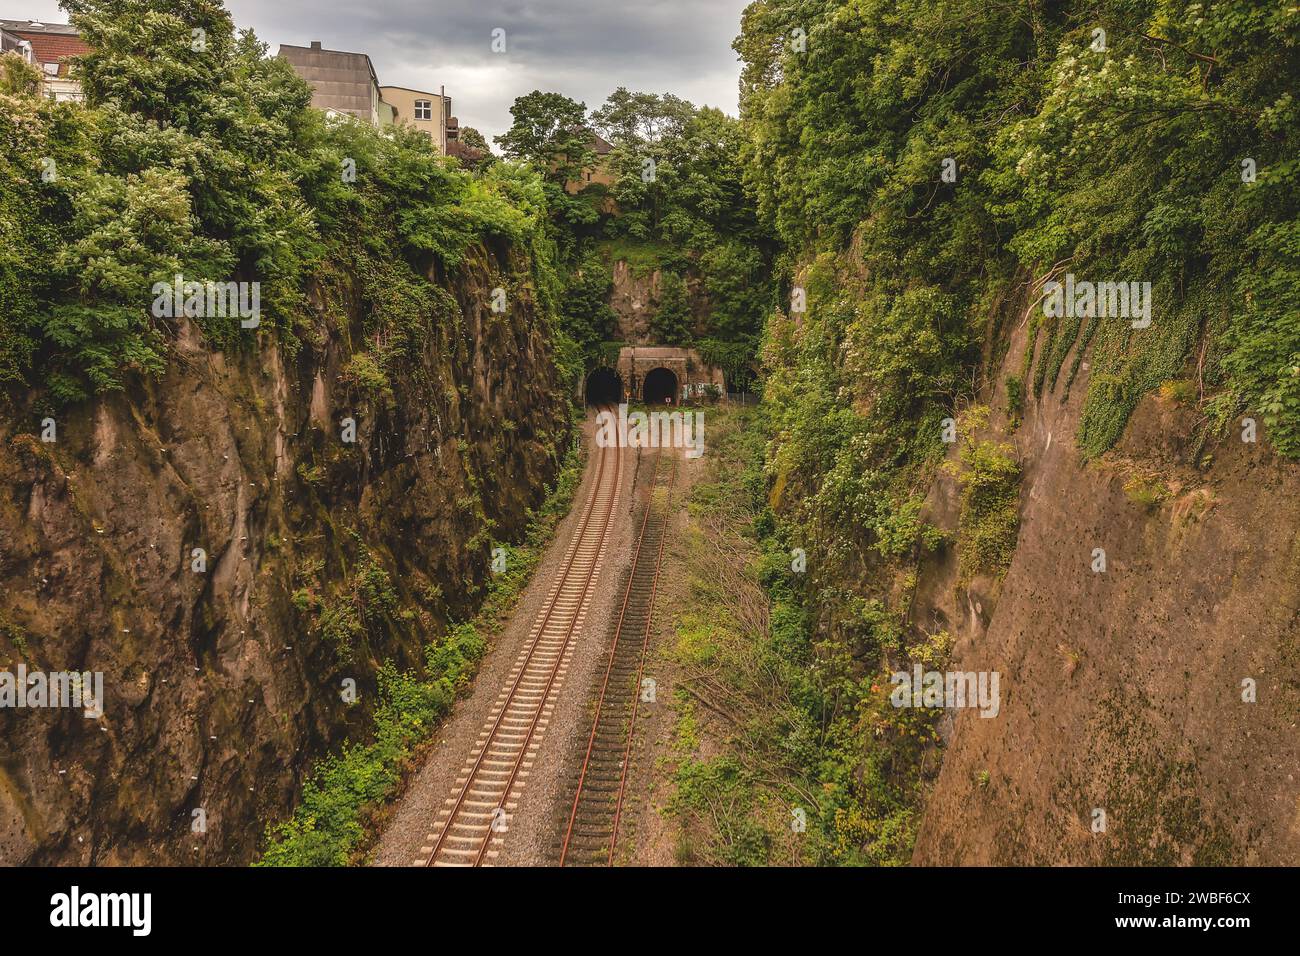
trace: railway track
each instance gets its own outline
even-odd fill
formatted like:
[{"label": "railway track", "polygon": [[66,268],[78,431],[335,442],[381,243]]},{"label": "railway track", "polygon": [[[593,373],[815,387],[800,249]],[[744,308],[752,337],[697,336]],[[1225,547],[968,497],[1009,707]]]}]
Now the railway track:
[{"label": "railway track", "polygon": [[594,716],[581,767],[573,787],[573,797],[559,843],[558,865],[613,865],[632,754],[646,658],[652,630],[655,597],[671,513],[670,499],[677,473],[677,456],[661,453],[656,458],[655,470],[618,616],[614,624],[604,675],[594,702]]},{"label": "railway track", "polygon": [[570,541],[562,568],[531,627],[529,636],[484,724],[473,751],[456,782],[456,788],[439,813],[437,826],[414,864],[426,866],[477,866],[495,859],[542,739],[569,664],[575,634],[580,634],[608,540],[609,527],[619,494],[623,455],[620,448],[600,448],[595,480],[579,526]]}]

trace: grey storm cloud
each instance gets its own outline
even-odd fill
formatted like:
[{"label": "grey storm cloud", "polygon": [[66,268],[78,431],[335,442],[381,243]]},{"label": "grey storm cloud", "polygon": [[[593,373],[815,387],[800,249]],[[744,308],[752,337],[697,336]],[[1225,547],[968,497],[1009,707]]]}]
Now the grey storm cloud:
[{"label": "grey storm cloud", "polygon": [[[739,67],[730,45],[739,28],[740,14],[748,0],[563,0],[437,0],[382,0],[365,4],[335,0],[227,0],[238,24],[252,26],[264,42],[302,44],[319,39],[325,47],[369,53],[382,83],[435,90],[444,86],[463,125],[475,126],[490,138],[510,126],[509,107],[515,97],[537,89],[558,91],[596,108],[617,87],[671,94],[735,113]],[[491,52],[493,29],[505,30],[506,53]]]},{"label": "grey storm cloud", "polygon": [[[490,138],[510,127],[509,108],[514,98],[536,89],[560,92],[595,108],[619,85],[638,91],[675,94],[699,105],[711,105],[735,114],[739,66],[730,45],[739,29],[740,15],[748,0],[422,0],[225,0],[239,28],[252,28],[273,53],[281,43],[305,45],[316,39],[326,48],[368,53],[382,83],[435,91],[444,86],[462,125],[474,126]],[[3,0],[3,16],[67,22],[54,0]],[[491,52],[492,30],[505,30],[507,53]]]}]

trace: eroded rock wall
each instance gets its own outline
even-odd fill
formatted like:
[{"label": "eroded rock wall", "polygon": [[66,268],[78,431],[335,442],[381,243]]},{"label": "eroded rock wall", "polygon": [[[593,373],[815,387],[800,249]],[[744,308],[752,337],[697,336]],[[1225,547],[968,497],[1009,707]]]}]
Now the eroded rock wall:
[{"label": "eroded rock wall", "polygon": [[[419,665],[423,646],[448,620],[472,612],[489,572],[490,543],[520,534],[556,469],[569,426],[542,320],[529,297],[526,262],[507,252],[478,251],[458,273],[439,282],[448,294],[411,355],[386,365],[386,382],[358,374],[353,355],[386,347],[367,326],[367,307],[347,275],[314,288],[301,348],[292,353],[265,330],[243,351],[213,352],[190,325],[181,327],[167,373],[123,392],[56,413],[57,442],[40,442],[41,396],[19,396],[0,426],[0,668],[104,673],[104,717],[58,709],[0,709],[0,863],[244,863],[254,856],[267,822],[288,812],[314,759],[365,732],[382,661]],[[515,290],[506,315],[490,312],[491,291],[507,277]],[[345,678],[355,679],[361,703],[348,708],[340,693]],[[340,440],[345,417],[356,420],[356,443]],[[206,814],[206,835],[190,831],[198,808]],[[206,571],[192,571],[194,548],[206,551]]]},{"label": "eroded rock wall", "polygon": [[[949,670],[1000,672],[1001,710],[995,719],[969,709],[954,711],[941,771],[928,799],[913,857],[921,864],[1296,864],[1300,850],[1300,472],[1272,454],[1266,441],[1245,444],[1235,430],[1203,451],[1196,439],[1200,417],[1194,405],[1153,394],[1141,401],[1119,445],[1096,461],[1084,462],[1074,441],[1088,376],[1086,356],[1074,385],[1026,401],[1023,425],[1007,427],[1005,381],[1018,367],[1026,341],[1021,324],[987,398],[994,412],[985,435],[1013,442],[1022,467],[1019,535],[1011,566],[1002,582],[978,579],[961,586],[951,554],[942,554],[923,565],[912,622],[920,628],[949,628],[956,638]],[[946,475],[937,482],[929,499],[931,520],[955,529],[958,491]],[[1106,571],[1094,571],[1094,549],[1105,550]],[[1242,700],[1247,678],[1255,682],[1257,702]],[[1098,810],[1105,812],[1105,831],[1093,830]]]}]

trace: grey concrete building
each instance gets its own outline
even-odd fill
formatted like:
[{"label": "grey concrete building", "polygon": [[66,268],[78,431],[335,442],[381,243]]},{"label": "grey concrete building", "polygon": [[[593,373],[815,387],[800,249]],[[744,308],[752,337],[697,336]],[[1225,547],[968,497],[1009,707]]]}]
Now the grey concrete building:
[{"label": "grey concrete building", "polygon": [[376,126],[381,124],[382,99],[376,73],[367,54],[322,49],[319,41],[313,41],[309,47],[282,44],[278,52],[313,88],[312,105],[329,113],[348,114]]}]

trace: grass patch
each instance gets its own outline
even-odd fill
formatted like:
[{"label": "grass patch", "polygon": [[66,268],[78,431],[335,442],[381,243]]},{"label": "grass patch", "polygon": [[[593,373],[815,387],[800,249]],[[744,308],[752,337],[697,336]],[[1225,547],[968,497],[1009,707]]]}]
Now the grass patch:
[{"label": "grass patch", "polygon": [[1193,404],[1197,399],[1197,391],[1195,383],[1185,379],[1165,381],[1160,387],[1159,394],[1163,401],[1181,404]]},{"label": "grass patch", "polygon": [[674,264],[681,258],[681,254],[666,243],[631,239],[622,237],[600,242],[597,249],[603,259],[611,269],[614,263],[621,260],[627,262],[632,276],[636,278],[643,278],[658,270]]},{"label": "grass patch", "polygon": [[1129,478],[1124,485],[1124,489],[1126,496],[1131,503],[1149,512],[1155,510],[1169,495],[1167,486],[1160,479],[1142,475],[1136,475]]}]

